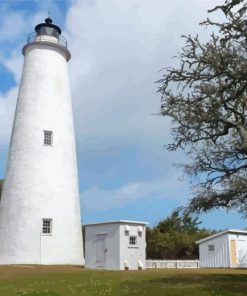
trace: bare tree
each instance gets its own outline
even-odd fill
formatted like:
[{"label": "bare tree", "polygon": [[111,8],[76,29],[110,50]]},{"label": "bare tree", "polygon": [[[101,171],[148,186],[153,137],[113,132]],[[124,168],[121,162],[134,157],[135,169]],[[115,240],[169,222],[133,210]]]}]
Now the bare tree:
[{"label": "bare tree", "polygon": [[193,195],[187,208],[191,212],[206,212],[214,208],[234,209],[247,216],[247,85],[247,22],[246,18],[247,6],[247,0],[227,0],[223,4],[212,9],[208,12],[221,11],[226,18],[222,23],[214,22],[209,18],[200,25],[215,27],[207,43],[202,43],[197,36],[184,36],[185,44],[181,52],[177,57],[181,63],[178,67],[170,68],[165,68],[162,77],[158,82],[160,92],[162,96],[161,114],[172,118],[173,124],[172,128],[173,142],[166,146],[168,150],[184,149],[191,159],[190,163],[184,165],[185,170],[191,178],[193,187]]}]

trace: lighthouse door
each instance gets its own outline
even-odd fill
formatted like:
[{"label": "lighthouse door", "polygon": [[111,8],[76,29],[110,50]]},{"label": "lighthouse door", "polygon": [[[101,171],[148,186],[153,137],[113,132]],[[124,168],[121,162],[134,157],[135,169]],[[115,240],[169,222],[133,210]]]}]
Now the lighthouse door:
[{"label": "lighthouse door", "polygon": [[97,235],[96,242],[96,263],[98,267],[103,267],[105,266],[106,256],[106,248],[105,239],[106,235],[104,234],[99,234],[101,235]]}]

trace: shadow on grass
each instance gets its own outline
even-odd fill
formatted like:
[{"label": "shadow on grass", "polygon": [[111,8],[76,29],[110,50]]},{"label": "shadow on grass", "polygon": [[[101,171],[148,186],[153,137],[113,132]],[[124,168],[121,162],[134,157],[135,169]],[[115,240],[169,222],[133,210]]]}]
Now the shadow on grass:
[{"label": "shadow on grass", "polygon": [[176,275],[172,277],[168,277],[152,279],[151,278],[150,283],[157,283],[165,282],[168,280],[174,283],[175,284],[188,283],[188,281],[191,283],[200,281],[201,284],[210,284],[210,287],[211,286],[213,282],[221,282],[219,283],[228,285],[233,283],[231,282],[244,284],[247,289],[247,275],[239,274],[216,274],[210,275],[202,274],[204,275],[197,274],[195,275],[191,274],[189,275]]},{"label": "shadow on grass", "polygon": [[238,296],[247,295],[247,275],[224,274],[226,275],[218,274],[208,275],[190,274],[184,275],[178,274],[180,275],[167,276],[156,278],[151,279],[144,281],[125,281],[122,290],[126,292],[119,295],[129,294],[130,295],[134,292],[136,296],[145,294],[158,296],[161,295],[171,296],[184,295],[195,295],[234,296]]},{"label": "shadow on grass", "polygon": [[33,296],[60,296],[62,295],[52,291],[47,291],[45,292],[33,292],[26,294],[27,293],[22,294],[24,293],[17,293],[17,295]]}]

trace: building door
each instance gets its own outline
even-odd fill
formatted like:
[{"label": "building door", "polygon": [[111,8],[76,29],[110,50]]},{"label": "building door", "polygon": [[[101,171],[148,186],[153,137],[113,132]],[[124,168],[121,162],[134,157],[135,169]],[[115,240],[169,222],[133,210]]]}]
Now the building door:
[{"label": "building door", "polygon": [[239,239],[237,242],[237,252],[238,266],[245,267],[247,267],[247,240],[245,239]]},{"label": "building door", "polygon": [[105,239],[106,235],[97,235],[96,242],[96,262],[97,266],[104,266],[106,262],[106,248]]},{"label": "building door", "polygon": [[232,240],[230,241],[231,249],[231,254],[230,252],[231,256],[231,265],[236,266],[237,264],[237,257],[236,244],[236,240]]}]

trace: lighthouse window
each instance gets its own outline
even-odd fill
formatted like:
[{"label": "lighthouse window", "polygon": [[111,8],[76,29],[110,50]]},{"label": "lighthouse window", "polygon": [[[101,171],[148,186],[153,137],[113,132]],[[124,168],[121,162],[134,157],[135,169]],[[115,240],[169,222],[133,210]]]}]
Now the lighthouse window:
[{"label": "lighthouse window", "polygon": [[53,138],[53,132],[51,131],[46,131],[45,129],[44,134],[44,145],[48,146],[52,146]]},{"label": "lighthouse window", "polygon": [[52,219],[43,219],[42,222],[42,234],[52,234]]}]

